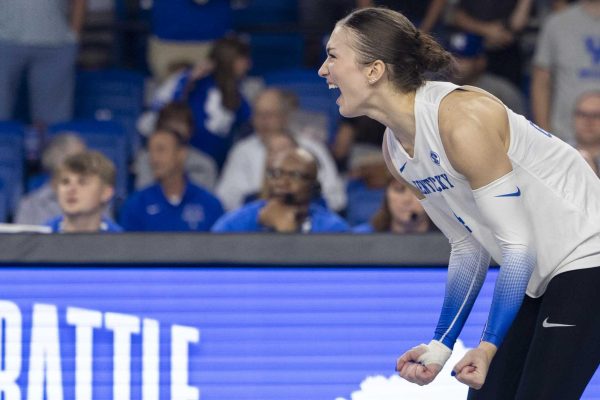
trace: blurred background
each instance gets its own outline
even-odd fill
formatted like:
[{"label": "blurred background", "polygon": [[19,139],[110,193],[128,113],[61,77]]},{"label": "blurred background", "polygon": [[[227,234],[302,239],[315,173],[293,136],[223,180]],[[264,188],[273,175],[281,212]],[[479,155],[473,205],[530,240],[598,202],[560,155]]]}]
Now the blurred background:
[{"label": "blurred background", "polygon": [[[322,206],[344,219],[350,229],[371,222],[384,200],[388,177],[378,152],[384,127],[366,117],[350,119],[340,117],[335,102],[337,91],[329,90],[316,71],[325,58],[324,46],[336,21],[357,7],[384,6],[403,12],[423,31],[434,35],[456,58],[456,69],[443,79],[482,87],[501,99],[507,106],[582,150],[597,171],[600,137],[594,100],[579,132],[574,120],[576,101],[585,91],[600,87],[599,66],[594,52],[598,37],[598,25],[585,20],[576,25],[583,36],[577,38],[565,37],[561,30],[573,25],[587,1],[545,0],[478,1],[458,0],[402,1],[348,0],[62,0],[42,1],[9,2],[0,25],[0,159],[0,221],[40,225],[61,211],[50,184],[53,173],[62,160],[44,155],[54,137],[67,133],[79,136],[87,147],[103,152],[116,166],[115,195],[106,214],[129,230],[209,230],[218,217],[260,198],[268,141],[285,132],[318,157]],[[205,225],[187,221],[181,206],[175,217],[185,220],[178,228],[156,225],[130,225],[120,216],[127,199],[156,182],[165,191],[170,181],[162,179],[148,151],[148,140],[157,129],[158,113],[173,101],[190,108],[171,118],[180,124],[188,111],[188,126],[185,140],[189,153],[183,169],[184,179],[215,196],[222,206]],[[564,50],[570,40],[582,53],[577,60]],[[271,88],[280,98],[260,98]],[[53,210],[36,215],[35,207]],[[62,144],[57,153],[66,154]],[[183,197],[183,188],[174,197]]]}]

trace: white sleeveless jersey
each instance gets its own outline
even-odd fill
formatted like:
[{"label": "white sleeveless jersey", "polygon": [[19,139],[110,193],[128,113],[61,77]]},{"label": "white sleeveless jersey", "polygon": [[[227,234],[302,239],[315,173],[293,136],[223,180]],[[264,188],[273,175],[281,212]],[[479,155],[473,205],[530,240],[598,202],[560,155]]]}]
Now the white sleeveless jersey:
[{"label": "white sleeveless jersey", "polygon": [[[527,295],[537,297],[543,294],[550,279],[559,273],[572,270],[600,266],[600,181],[576,149],[541,129],[525,118],[507,109],[510,131],[510,143],[508,154],[519,183],[520,192],[513,195],[521,195],[531,224],[537,255],[537,264],[528,285]],[[500,248],[491,231],[485,224],[475,202],[470,185],[466,178],[453,169],[443,148],[438,125],[438,111],[441,100],[459,86],[445,82],[428,82],[417,90],[414,109],[416,125],[414,156],[410,158],[388,127],[384,137],[394,167],[406,181],[418,188],[427,197],[428,202],[444,213],[449,221],[453,221],[454,229],[467,230],[491,255],[499,264],[501,260]],[[488,93],[475,88],[463,88]]]}]

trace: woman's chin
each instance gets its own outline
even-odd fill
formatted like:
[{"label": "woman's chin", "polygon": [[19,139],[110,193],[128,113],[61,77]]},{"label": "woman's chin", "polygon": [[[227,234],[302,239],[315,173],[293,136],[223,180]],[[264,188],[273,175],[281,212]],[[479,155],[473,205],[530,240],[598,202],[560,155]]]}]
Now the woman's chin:
[{"label": "woman's chin", "polygon": [[339,104],[339,112],[343,117],[350,118],[358,117],[362,115],[363,115],[356,110],[345,106],[344,104]]}]

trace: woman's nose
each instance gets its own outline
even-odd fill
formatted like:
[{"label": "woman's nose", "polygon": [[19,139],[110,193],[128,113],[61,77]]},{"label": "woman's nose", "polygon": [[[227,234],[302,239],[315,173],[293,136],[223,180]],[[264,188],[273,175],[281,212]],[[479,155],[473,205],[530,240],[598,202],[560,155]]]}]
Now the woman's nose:
[{"label": "woman's nose", "polygon": [[318,71],[318,75],[323,78],[325,78],[327,74],[326,59],[321,66]]}]

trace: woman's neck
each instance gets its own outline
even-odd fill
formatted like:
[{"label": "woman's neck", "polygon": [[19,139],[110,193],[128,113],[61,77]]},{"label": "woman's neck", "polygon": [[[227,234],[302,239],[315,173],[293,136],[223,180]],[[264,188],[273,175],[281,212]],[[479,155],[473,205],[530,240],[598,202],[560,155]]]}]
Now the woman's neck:
[{"label": "woman's neck", "polygon": [[397,139],[410,154],[414,146],[416,128],[414,110],[416,92],[403,93],[390,89],[382,91],[380,95],[375,97],[372,102],[373,105],[367,110],[366,115],[376,120],[391,129]]}]

